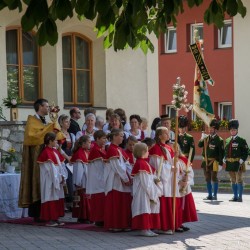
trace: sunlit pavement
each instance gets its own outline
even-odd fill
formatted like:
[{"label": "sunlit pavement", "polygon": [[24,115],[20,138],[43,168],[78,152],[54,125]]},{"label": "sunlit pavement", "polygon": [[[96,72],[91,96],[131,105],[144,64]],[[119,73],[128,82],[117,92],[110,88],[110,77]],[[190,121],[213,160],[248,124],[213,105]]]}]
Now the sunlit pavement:
[{"label": "sunlit pavement", "polygon": [[116,249],[209,249],[217,250],[222,249],[231,249],[235,250],[242,249],[250,249],[250,195],[243,196],[243,203],[227,201],[233,196],[230,194],[218,194],[218,201],[202,201],[206,194],[198,192],[193,192],[195,200],[199,218],[198,222],[186,224],[192,230],[182,233],[176,233],[173,235],[162,235],[152,238],[148,237],[136,236],[135,232],[121,233],[98,232],[77,230],[58,228],[51,228],[39,226],[20,225],[0,223],[0,249],[57,249],[105,249],[109,250]]}]

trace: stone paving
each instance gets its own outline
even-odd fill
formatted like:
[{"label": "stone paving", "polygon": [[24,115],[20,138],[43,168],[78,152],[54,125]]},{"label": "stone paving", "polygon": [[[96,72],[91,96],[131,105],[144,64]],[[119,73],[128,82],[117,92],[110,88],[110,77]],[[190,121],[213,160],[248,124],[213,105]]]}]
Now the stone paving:
[{"label": "stone paving", "polygon": [[201,200],[207,195],[198,191],[193,193],[195,200],[199,218],[199,222],[186,224],[192,230],[182,233],[176,233],[172,236],[162,235],[153,238],[149,238],[140,236],[135,236],[135,232],[119,233],[84,231],[59,228],[52,228],[37,226],[8,224],[6,223],[0,223],[0,249],[26,249],[30,250],[37,249],[42,249],[46,250],[55,249],[66,249],[105,249],[109,250],[126,249],[133,249],[146,250],[153,249],[157,250],[166,249],[184,249],[193,250],[208,249],[219,250],[224,249],[228,250],[232,249],[237,250],[250,249],[250,195],[243,195],[244,203],[233,203],[228,201],[232,195],[230,194],[219,194],[218,201],[205,201]]}]

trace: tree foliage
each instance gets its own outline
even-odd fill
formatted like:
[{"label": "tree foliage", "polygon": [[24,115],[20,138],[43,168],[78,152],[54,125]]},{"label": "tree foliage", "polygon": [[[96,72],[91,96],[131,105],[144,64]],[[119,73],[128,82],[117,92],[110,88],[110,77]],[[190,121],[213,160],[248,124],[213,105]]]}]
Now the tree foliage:
[{"label": "tree foliage", "polygon": [[[147,36],[152,33],[159,37],[160,33],[166,32],[168,24],[177,25],[176,18],[179,14],[184,12],[183,3],[185,0],[48,0],[0,0],[0,10],[7,8],[11,10],[17,9],[21,12],[25,4],[27,8],[22,17],[21,22],[24,31],[29,31],[36,28],[38,31],[36,35],[39,46],[42,46],[48,43],[51,45],[57,44],[58,36],[56,21],[59,20],[63,21],[67,18],[71,18],[76,14],[80,20],[86,19],[94,21],[98,37],[104,36],[104,44],[105,48],[114,47],[115,51],[122,50],[127,47],[136,48],[140,47],[146,54],[148,49],[152,51],[155,49]],[[226,13],[232,17],[239,13],[243,18],[246,14],[246,9],[241,0],[211,0],[209,6],[204,14],[204,21],[208,24],[214,24],[219,28],[223,26],[223,21]],[[189,8],[196,6],[200,6],[204,0],[186,0],[188,4]]]}]

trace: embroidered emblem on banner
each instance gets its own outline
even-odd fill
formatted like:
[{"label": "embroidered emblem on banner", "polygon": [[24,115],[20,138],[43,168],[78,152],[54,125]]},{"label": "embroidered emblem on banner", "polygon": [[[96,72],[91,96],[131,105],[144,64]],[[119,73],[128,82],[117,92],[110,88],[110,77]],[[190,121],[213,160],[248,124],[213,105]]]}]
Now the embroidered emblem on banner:
[{"label": "embroidered emblem on banner", "polygon": [[205,64],[200,51],[196,43],[194,44],[189,45],[191,51],[197,64],[199,69],[204,81],[210,80],[211,78]]}]

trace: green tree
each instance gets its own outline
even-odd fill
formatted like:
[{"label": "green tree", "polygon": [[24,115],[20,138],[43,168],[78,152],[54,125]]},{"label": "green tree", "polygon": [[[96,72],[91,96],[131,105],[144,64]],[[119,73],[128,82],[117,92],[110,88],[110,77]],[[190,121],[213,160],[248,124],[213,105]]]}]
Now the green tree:
[{"label": "green tree", "polygon": [[[185,0],[48,0],[0,0],[0,10],[7,8],[11,10],[17,9],[21,12],[24,4],[27,8],[22,17],[21,22],[24,31],[31,31],[35,26],[38,30],[36,37],[39,45],[42,46],[48,43],[52,45],[57,44],[58,36],[56,21],[59,20],[63,21],[67,18],[71,18],[76,14],[81,21],[85,18],[94,21],[98,37],[104,36],[104,47],[107,48],[113,46],[115,51],[130,47],[134,49],[140,47],[146,54],[149,48],[152,52],[154,48],[147,35],[153,33],[158,37],[162,32],[166,32],[167,24],[172,23],[176,26],[176,18],[178,14],[184,12],[183,3]],[[209,6],[204,14],[204,20],[208,25],[213,23],[219,28],[223,26],[223,21],[226,13],[232,17],[239,13],[243,18],[246,14],[246,9],[241,0],[211,0]],[[186,0],[189,7],[200,6],[204,0]]]}]

